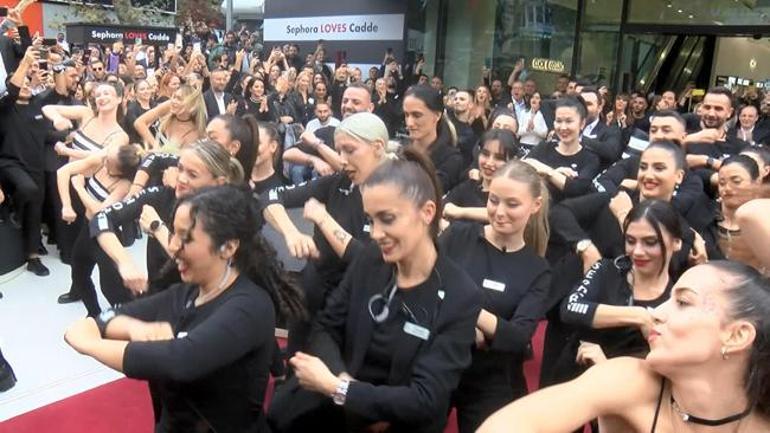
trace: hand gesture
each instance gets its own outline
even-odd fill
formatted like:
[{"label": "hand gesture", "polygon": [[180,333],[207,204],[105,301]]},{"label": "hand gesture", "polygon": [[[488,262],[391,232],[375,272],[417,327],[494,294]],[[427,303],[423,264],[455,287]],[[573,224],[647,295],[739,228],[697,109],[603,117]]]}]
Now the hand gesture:
[{"label": "hand gesture", "polygon": [[235,115],[238,104],[238,100],[234,99],[228,104],[227,103],[226,111],[228,114]]},{"label": "hand gesture", "polygon": [[319,252],[312,238],[311,237],[296,231],[285,236],[286,245],[289,252],[292,256],[299,259],[316,258],[319,256]]},{"label": "hand gesture", "polygon": [[569,167],[560,167],[556,169],[555,170],[555,171],[562,174],[568,178],[570,179],[578,177],[578,173],[573,169]]},{"label": "hand gesture", "polygon": [[460,218],[460,207],[452,203],[448,203],[444,206],[443,213],[443,217],[450,220]]},{"label": "hand gesture", "polygon": [[694,238],[693,245],[688,258],[688,263],[692,266],[705,263],[708,261],[708,256],[707,254],[705,241],[703,239],[698,233],[693,230],[694,234]]},{"label": "hand gesture", "polygon": [[177,167],[169,167],[163,172],[162,181],[163,185],[172,188],[176,187],[178,175],[179,171]]},{"label": "hand gesture", "polygon": [[143,272],[139,270],[133,262],[130,261],[126,263],[119,264],[118,269],[124,284],[134,295],[142,295],[147,289],[147,275]]},{"label": "hand gesture", "polygon": [[479,349],[487,349],[488,347],[486,339],[483,333],[479,328],[475,328],[475,340],[476,348]]},{"label": "hand gesture", "polygon": [[327,395],[333,393],[339,380],[329,369],[320,358],[306,354],[302,352],[297,352],[289,361],[299,381],[300,386],[308,390],[313,391]]},{"label": "hand gesture", "polygon": [[615,215],[619,222],[622,222],[633,207],[633,204],[629,195],[624,191],[619,191],[610,201],[609,206],[614,216]]},{"label": "hand gesture", "polygon": [[32,46],[29,46],[26,51],[22,61],[27,67],[31,67],[34,64],[38,62],[40,58],[40,54],[38,49]]},{"label": "hand gesture", "polygon": [[312,161],[312,165],[315,171],[319,173],[322,176],[326,176],[334,174],[333,168],[327,163],[320,158],[315,157]]},{"label": "hand gesture", "polygon": [[607,358],[601,347],[597,344],[582,341],[578,349],[576,360],[577,363],[583,365],[594,365],[606,361]]},{"label": "hand gesture", "polygon": [[59,116],[53,123],[54,128],[59,131],[63,131],[68,130],[73,128],[73,124],[72,123],[69,119]]},{"label": "hand gesture", "polygon": [[55,152],[59,155],[62,156],[67,156],[67,151],[68,149],[66,144],[60,141],[55,143],[54,148]]},{"label": "hand gesture", "polygon": [[24,25],[23,20],[21,13],[21,11],[16,8],[13,8],[8,11],[7,19],[12,22],[18,27]]},{"label": "hand gesture", "polygon": [[69,224],[73,223],[77,218],[77,214],[71,206],[63,206],[62,209],[62,220]]},{"label": "hand gesture", "polygon": [[317,225],[320,224],[323,219],[327,214],[325,205],[314,198],[310,198],[305,204],[303,212],[303,217]]}]

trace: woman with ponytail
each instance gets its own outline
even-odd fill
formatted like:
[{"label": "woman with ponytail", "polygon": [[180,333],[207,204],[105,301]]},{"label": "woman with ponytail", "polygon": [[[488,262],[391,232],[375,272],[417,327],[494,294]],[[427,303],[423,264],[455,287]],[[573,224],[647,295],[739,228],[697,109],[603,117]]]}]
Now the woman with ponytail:
[{"label": "woman with ponytail", "polygon": [[289,282],[273,251],[260,234],[262,219],[249,191],[230,185],[205,188],[194,194],[181,197],[174,213],[173,228],[169,233],[168,247],[182,281],[172,285],[162,292],[109,310],[98,317],[79,320],[68,329],[65,339],[73,348],[132,378],[148,380],[161,409],[155,432],[178,432],[209,431],[221,433],[269,432],[262,408],[272,356],[276,313],[295,318],[304,314],[301,292]]},{"label": "woman with ponytail", "polygon": [[453,399],[458,411],[459,433],[474,432],[485,418],[508,403],[527,394],[527,386],[523,371],[523,362],[531,355],[530,342],[539,321],[543,317],[551,280],[550,268],[544,256],[548,238],[548,189],[534,169],[522,161],[512,160],[495,173],[489,184],[489,196],[486,206],[488,223],[454,222],[439,238],[440,249],[468,273],[484,294],[483,308],[476,321],[476,343],[471,367],[465,371]]},{"label": "woman with ponytail", "polygon": [[298,352],[290,361],[296,377],[277,393],[271,407],[270,419],[275,430],[285,432],[308,432],[323,426],[323,431],[365,431],[442,432],[446,423],[450,399],[463,371],[470,365],[475,326],[480,311],[481,293],[466,273],[438,249],[436,240],[441,212],[440,188],[430,163],[420,152],[408,147],[397,160],[388,160],[379,165],[361,186],[364,208],[371,221],[371,236],[374,241],[360,249],[341,284],[330,294],[324,309],[318,316],[311,336],[309,353]]}]

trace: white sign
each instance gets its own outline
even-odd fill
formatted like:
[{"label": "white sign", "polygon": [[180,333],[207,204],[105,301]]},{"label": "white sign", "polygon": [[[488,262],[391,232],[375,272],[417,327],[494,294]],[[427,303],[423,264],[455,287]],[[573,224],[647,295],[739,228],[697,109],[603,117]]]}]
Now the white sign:
[{"label": "white sign", "polygon": [[404,14],[382,14],[378,15],[362,15],[280,18],[264,19],[264,41],[316,41],[320,39],[331,41],[358,40],[365,41],[404,40]]}]

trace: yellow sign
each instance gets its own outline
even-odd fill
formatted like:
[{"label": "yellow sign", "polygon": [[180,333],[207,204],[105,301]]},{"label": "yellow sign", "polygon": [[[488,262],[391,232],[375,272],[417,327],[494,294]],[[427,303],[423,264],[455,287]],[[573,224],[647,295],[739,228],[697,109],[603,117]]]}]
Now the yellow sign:
[{"label": "yellow sign", "polygon": [[533,58],[531,64],[531,68],[535,70],[550,72],[561,73],[565,71],[565,66],[563,62],[558,60],[549,59],[543,58]]},{"label": "yellow sign", "polygon": [[699,97],[704,96],[706,92],[705,89],[693,89],[691,93],[691,96],[694,97]]}]

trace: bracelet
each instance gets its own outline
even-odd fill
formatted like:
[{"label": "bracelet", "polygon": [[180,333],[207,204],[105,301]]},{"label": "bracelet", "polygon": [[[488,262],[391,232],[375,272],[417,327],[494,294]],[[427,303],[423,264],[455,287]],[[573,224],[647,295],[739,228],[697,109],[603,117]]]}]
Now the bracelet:
[{"label": "bracelet", "polygon": [[135,182],[134,182],[130,185],[134,186],[138,186],[142,188],[146,187],[145,186],[145,185]]},{"label": "bracelet", "polygon": [[104,311],[100,314],[95,317],[94,319],[101,335],[103,339],[106,333],[106,329],[110,321],[118,315],[114,309],[109,309]]}]

